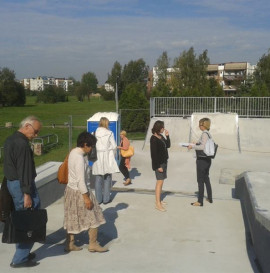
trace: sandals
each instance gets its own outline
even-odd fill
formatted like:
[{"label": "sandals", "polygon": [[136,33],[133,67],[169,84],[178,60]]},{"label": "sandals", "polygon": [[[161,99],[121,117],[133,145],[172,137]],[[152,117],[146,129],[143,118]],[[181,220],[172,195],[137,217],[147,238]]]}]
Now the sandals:
[{"label": "sandals", "polygon": [[131,183],[132,185],[131,181],[130,177],[129,179],[128,177],[125,182],[123,184],[126,186],[130,185]]},{"label": "sandals", "polygon": [[162,207],[161,208],[156,206],[155,208],[160,211],[162,212],[166,212],[166,209]]},{"label": "sandals", "polygon": [[190,204],[193,206],[202,206],[204,205],[198,202],[194,202]]}]

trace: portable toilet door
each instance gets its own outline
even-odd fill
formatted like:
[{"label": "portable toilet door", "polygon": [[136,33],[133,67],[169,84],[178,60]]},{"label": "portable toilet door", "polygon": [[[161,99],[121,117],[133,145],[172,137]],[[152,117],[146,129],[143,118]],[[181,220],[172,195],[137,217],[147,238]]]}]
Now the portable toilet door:
[{"label": "portable toilet door", "polygon": [[[109,121],[109,130],[111,130],[113,132],[116,143],[118,146],[120,143],[120,117],[118,113],[114,112],[97,112],[91,117],[87,120],[87,132],[89,132],[92,134],[94,134],[99,125],[99,120],[100,122],[101,117],[106,117]],[[117,150],[117,154],[116,159],[119,164],[120,156],[119,158],[119,153]],[[93,162],[89,162],[89,165],[92,166]]]}]

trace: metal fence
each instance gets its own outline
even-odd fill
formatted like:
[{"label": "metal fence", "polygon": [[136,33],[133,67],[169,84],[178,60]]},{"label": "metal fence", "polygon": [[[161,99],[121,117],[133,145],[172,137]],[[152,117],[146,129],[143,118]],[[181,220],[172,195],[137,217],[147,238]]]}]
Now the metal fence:
[{"label": "metal fence", "polygon": [[241,117],[248,118],[253,117],[270,118],[270,97],[155,97],[150,99],[150,116],[153,117],[180,116],[191,116],[193,112],[214,113],[237,113]]}]

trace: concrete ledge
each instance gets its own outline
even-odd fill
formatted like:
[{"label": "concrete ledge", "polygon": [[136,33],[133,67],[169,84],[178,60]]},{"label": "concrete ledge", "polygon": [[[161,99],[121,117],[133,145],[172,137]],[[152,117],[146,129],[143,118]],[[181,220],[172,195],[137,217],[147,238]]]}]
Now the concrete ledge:
[{"label": "concrete ledge", "polygon": [[[57,173],[58,169],[62,162],[55,162],[51,161],[44,164],[36,168],[37,175],[36,179],[35,179],[38,192],[39,192],[41,203],[41,207],[44,208],[48,207],[51,204],[62,197],[65,189],[65,185],[59,184],[57,178]],[[2,233],[4,224],[0,221],[0,233],[1,231]]]},{"label": "concrete ledge", "polygon": [[270,203],[269,199],[270,193],[270,173],[262,172],[245,172],[236,178],[235,185],[235,196],[241,200],[244,216],[246,217],[248,225],[248,230],[250,233],[254,251],[257,257],[258,262],[263,272],[266,273],[270,272],[270,261],[269,257],[270,247]]},{"label": "concrete ledge", "polygon": [[62,162],[57,162],[51,161],[45,163],[37,168],[36,171],[37,171],[36,184],[40,197],[41,203],[41,207],[43,208],[47,207],[63,196],[64,191],[65,189],[65,185],[58,183],[57,176],[58,169]]}]

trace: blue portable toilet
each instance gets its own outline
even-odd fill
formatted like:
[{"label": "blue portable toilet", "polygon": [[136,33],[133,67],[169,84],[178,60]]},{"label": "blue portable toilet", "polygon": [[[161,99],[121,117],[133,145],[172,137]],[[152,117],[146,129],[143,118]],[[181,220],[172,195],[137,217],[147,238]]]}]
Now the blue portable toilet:
[{"label": "blue portable toilet", "polygon": [[[116,143],[118,146],[120,143],[120,117],[118,113],[114,112],[97,112],[91,117],[87,120],[87,132],[94,133],[98,127],[99,126],[99,122],[101,117],[106,117],[109,121],[109,129],[113,132]],[[117,155],[116,159],[119,164],[119,154],[117,150]],[[89,165],[92,166],[93,162],[89,162]]]}]

